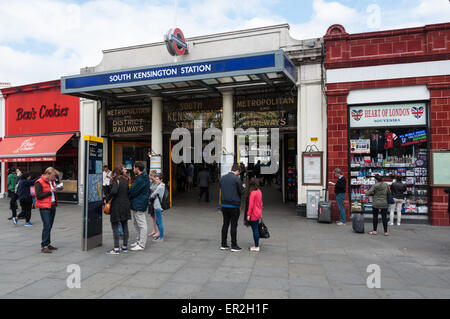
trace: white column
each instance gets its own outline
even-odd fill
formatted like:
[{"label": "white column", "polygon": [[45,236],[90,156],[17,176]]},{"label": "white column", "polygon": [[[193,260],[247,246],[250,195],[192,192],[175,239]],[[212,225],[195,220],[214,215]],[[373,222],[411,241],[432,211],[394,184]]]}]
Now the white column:
[{"label": "white column", "polygon": [[[163,114],[162,115],[163,110],[162,97],[152,97],[152,125],[151,148],[155,154],[159,154],[157,156],[152,157],[150,170],[155,169],[162,172],[162,164],[163,142],[163,120],[162,122]],[[159,163],[157,159],[159,155]]]},{"label": "white column", "polygon": [[231,166],[234,162],[234,125],[233,116],[234,112],[233,103],[233,90],[226,90],[222,92],[223,99],[222,120],[222,146],[224,158],[222,160],[221,171],[222,175],[226,174],[231,170]]}]

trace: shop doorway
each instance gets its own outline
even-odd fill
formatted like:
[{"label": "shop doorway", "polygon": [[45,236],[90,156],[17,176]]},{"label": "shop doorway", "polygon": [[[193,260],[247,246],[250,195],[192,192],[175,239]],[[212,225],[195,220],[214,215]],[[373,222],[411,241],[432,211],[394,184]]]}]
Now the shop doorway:
[{"label": "shop doorway", "polygon": [[151,154],[151,143],[144,142],[120,141],[116,141],[112,140],[112,158],[113,168],[124,164],[133,181],[134,177],[133,166],[138,161],[146,163],[146,171],[149,172],[150,164],[150,159],[149,154]]}]

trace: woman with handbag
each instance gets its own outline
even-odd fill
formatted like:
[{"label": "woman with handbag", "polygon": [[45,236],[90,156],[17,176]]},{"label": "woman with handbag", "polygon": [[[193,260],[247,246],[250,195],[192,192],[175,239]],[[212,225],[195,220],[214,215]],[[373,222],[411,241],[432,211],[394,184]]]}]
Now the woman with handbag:
[{"label": "woman with handbag", "polygon": [[[110,221],[112,226],[114,242],[114,248],[106,253],[108,254],[115,255],[120,254],[120,251],[124,252],[128,252],[128,241],[129,235],[128,226],[128,222],[131,218],[130,203],[128,197],[128,179],[123,176],[123,171],[119,168],[115,168],[113,172],[112,188],[110,193],[105,200],[105,205],[110,202]],[[119,222],[122,226],[123,232],[123,244],[120,250],[119,245]]]},{"label": "woman with handbag", "polygon": [[371,188],[371,189],[365,192],[365,196],[369,196],[373,195],[373,231],[369,232],[370,235],[377,235],[378,219],[378,214],[381,213],[382,217],[384,232],[384,236],[389,236],[388,229],[387,215],[388,203],[388,198],[389,186],[381,180],[382,178],[378,173],[375,177],[376,183]]},{"label": "woman with handbag", "polygon": [[257,178],[253,177],[249,180],[248,198],[248,208],[246,211],[246,219],[248,223],[251,227],[253,232],[253,236],[255,245],[250,247],[250,251],[258,252],[260,251],[259,242],[260,237],[259,226],[260,220],[262,216],[263,201],[262,200],[262,193],[259,187],[259,182]]}]

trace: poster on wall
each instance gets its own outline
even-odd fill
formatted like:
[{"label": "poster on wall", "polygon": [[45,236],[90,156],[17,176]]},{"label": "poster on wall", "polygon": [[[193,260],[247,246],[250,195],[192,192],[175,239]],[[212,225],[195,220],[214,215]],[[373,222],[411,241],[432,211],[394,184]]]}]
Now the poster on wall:
[{"label": "poster on wall", "polygon": [[322,185],[322,161],[323,157],[322,153],[318,152],[319,153],[303,153],[303,163],[302,185]]},{"label": "poster on wall", "polygon": [[393,127],[398,126],[410,126],[421,125],[425,126],[427,124],[426,113],[426,107],[425,103],[409,103],[407,104],[373,105],[369,106],[354,106],[350,107],[349,119],[351,128],[366,127],[378,127],[389,126]]},{"label": "poster on wall", "polygon": [[350,140],[350,152],[353,154],[370,154],[370,139],[357,139],[353,140]]}]

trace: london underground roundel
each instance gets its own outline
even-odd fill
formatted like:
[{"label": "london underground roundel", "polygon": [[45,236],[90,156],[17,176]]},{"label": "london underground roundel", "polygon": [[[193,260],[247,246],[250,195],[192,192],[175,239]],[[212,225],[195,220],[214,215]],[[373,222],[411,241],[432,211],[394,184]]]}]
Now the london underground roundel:
[{"label": "london underground roundel", "polygon": [[188,46],[185,40],[183,33],[179,28],[175,28],[168,31],[168,32],[165,36],[165,40],[167,48],[170,54],[174,56],[177,55],[177,56],[184,55],[188,53]]}]

